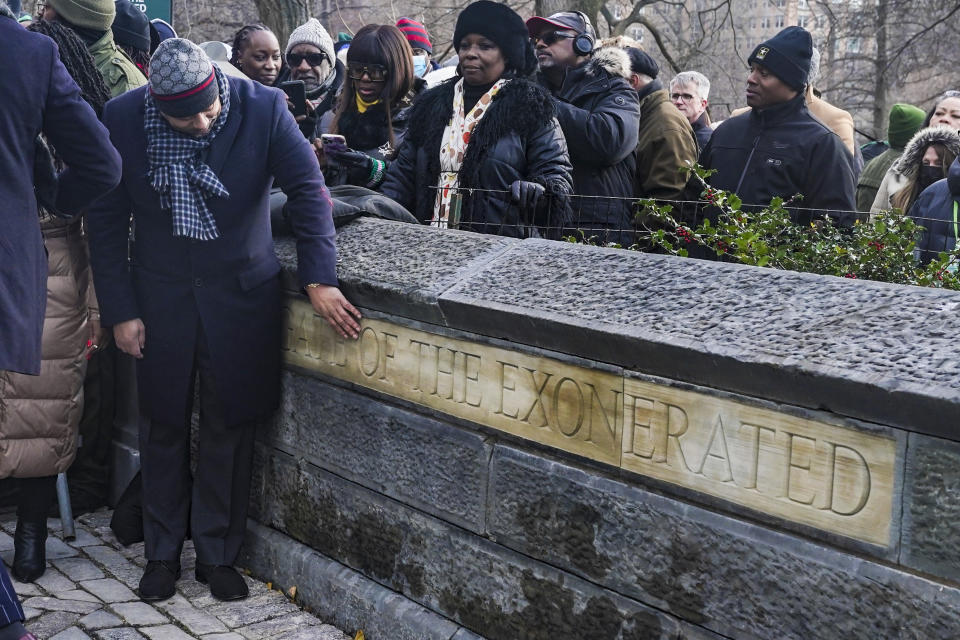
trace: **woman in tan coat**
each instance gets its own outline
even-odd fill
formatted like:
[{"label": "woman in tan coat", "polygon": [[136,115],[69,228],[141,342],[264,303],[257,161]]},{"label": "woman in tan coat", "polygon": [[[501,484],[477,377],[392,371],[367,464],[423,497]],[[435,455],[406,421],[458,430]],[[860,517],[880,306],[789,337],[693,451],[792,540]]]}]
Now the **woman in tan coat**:
[{"label": "woman in tan coat", "polygon": [[[35,179],[43,236],[48,255],[47,303],[43,329],[41,374],[34,376],[5,372],[0,375],[0,477],[18,477],[19,492],[13,573],[21,582],[36,580],[45,570],[46,519],[55,497],[56,475],[69,467],[76,454],[78,426],[83,407],[83,387],[87,356],[100,345],[99,315],[97,311],[81,218],[65,219],[54,214],[47,195],[55,185],[55,161],[42,139],[38,139]],[[110,96],[82,41],[69,30],[56,24],[39,21],[30,28],[51,37],[58,45],[62,62],[81,89],[81,95],[99,115]]]}]

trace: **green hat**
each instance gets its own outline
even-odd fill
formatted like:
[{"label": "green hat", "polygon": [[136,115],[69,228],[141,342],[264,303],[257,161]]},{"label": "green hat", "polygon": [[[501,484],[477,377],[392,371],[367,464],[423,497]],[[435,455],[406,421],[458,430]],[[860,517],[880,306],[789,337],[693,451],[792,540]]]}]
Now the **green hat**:
[{"label": "green hat", "polygon": [[48,0],[48,4],[52,7],[63,21],[81,28],[89,29],[98,32],[105,32],[110,30],[116,14],[116,9],[113,0]]},{"label": "green hat", "polygon": [[926,115],[924,111],[910,104],[898,103],[891,108],[889,115],[887,139],[890,147],[896,150],[902,150],[916,132],[922,128]]}]

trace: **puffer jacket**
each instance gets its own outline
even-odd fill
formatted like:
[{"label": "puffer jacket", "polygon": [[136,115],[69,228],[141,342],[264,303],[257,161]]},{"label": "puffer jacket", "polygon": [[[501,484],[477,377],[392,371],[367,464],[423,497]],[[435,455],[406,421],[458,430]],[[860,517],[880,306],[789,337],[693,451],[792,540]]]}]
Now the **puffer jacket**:
[{"label": "puffer jacket", "polygon": [[[895,194],[903,189],[911,187],[922,163],[923,156],[930,144],[942,144],[956,155],[960,155],[960,135],[957,131],[942,127],[928,127],[917,132],[906,145],[902,154],[892,165],[885,175],[878,189],[877,194],[870,209],[872,215],[892,208],[892,200]],[[912,202],[903,210],[908,211]]]},{"label": "puffer jacket", "polygon": [[917,223],[926,228],[915,248],[921,264],[926,264],[941,252],[953,250],[957,245],[957,240],[960,235],[960,212],[954,218],[954,207],[960,208],[960,156],[950,166],[947,178],[936,182],[921,193],[909,212],[910,217],[915,219]]},{"label": "puffer jacket", "polygon": [[[514,237],[557,236],[560,228],[569,222],[568,198],[572,190],[571,169],[566,142],[556,119],[553,102],[542,88],[524,79],[514,79],[503,86],[472,133],[459,174],[459,183],[463,197],[460,228]],[[440,173],[440,152],[443,133],[452,116],[454,91],[457,80],[453,79],[425,92],[413,106],[406,138],[389,170],[381,191],[409,210],[423,223],[429,223],[434,215],[436,191]],[[547,195],[535,212],[521,212],[505,193],[468,192],[472,188],[506,192],[515,180],[533,181],[545,186]]]},{"label": "puffer jacket", "polygon": [[852,156],[837,135],[807,110],[804,96],[800,94],[789,101],[758,111],[754,110],[725,120],[715,131],[701,157],[701,163],[705,168],[717,170],[708,180],[711,186],[736,193],[746,205],[767,206],[776,195],[787,200],[799,192],[803,197],[793,218],[800,224],[807,224],[811,220],[828,214],[844,226],[852,227],[854,220],[855,198],[855,179]]},{"label": "puffer jacket", "polygon": [[[576,196],[602,196],[573,199],[574,228],[587,229],[586,235],[596,237],[601,243],[616,242],[625,246],[633,242],[633,232],[617,233],[606,230],[631,229],[634,212],[633,196],[636,171],[636,149],[640,124],[640,108],[637,94],[627,80],[631,73],[629,56],[619,47],[603,47],[595,51],[589,60],[578,67],[569,69],[559,89],[553,89],[541,74],[539,81],[556,99],[557,117],[568,145],[573,171],[574,192]],[[607,197],[621,199],[608,201]]]},{"label": "puffer jacket", "polygon": [[48,256],[47,303],[43,326],[41,371],[39,377],[0,371],[0,395],[4,400],[0,424],[0,477],[37,477],[54,475],[67,470],[76,455],[77,431],[83,408],[83,383],[86,371],[85,347],[88,336],[88,294],[92,283],[86,244],[79,219],[68,221],[48,215],[40,221]]}]

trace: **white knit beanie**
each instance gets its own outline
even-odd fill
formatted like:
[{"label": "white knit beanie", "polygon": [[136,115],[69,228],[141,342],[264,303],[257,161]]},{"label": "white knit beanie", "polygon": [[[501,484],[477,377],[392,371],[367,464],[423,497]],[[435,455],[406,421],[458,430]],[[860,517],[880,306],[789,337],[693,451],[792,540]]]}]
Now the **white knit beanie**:
[{"label": "white knit beanie", "polygon": [[332,38],[317,19],[311,17],[306,23],[296,28],[290,35],[284,55],[288,55],[293,48],[300,44],[309,44],[318,47],[332,64],[336,61]]}]

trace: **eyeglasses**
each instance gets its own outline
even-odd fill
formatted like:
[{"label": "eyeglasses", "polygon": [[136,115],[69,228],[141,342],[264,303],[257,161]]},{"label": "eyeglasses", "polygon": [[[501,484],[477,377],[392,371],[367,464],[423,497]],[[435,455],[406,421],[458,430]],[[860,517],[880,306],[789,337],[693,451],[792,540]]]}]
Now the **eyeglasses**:
[{"label": "eyeglasses", "polygon": [[542,40],[546,46],[551,46],[561,39],[573,39],[577,37],[576,35],[563,33],[556,31],[545,31],[530,38],[532,44],[536,46],[537,42]]},{"label": "eyeglasses", "polygon": [[388,75],[387,68],[380,64],[376,64],[357,62],[348,62],[347,67],[348,74],[351,79],[361,80],[365,74],[371,82],[378,82],[385,81]]},{"label": "eyeglasses", "polygon": [[694,100],[695,96],[691,94],[687,93],[671,93],[670,96],[671,100],[675,102],[679,100],[685,102],[690,102]]},{"label": "eyeglasses", "polygon": [[326,56],[322,53],[313,53],[303,54],[291,53],[286,56],[288,65],[292,68],[299,67],[303,60],[306,60],[309,66],[313,67],[321,65],[326,58]]}]

